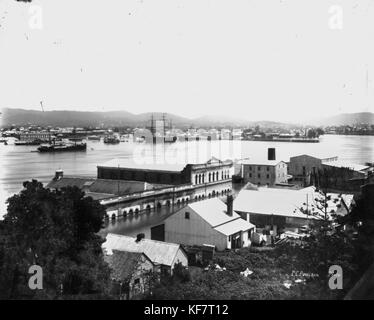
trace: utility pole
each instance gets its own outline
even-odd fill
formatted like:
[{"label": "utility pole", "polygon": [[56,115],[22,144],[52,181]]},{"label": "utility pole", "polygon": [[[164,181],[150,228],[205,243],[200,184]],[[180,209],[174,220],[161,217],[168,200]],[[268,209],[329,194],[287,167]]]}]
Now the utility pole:
[{"label": "utility pole", "polygon": [[120,194],[120,165],[118,162],[118,173],[117,190],[118,195],[117,208],[117,217],[119,216],[120,210],[120,204],[119,200]]}]

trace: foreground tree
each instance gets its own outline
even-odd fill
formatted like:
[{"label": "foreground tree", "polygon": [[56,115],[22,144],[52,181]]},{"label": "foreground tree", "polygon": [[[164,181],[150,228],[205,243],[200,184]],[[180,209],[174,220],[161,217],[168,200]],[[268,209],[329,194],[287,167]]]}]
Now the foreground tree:
[{"label": "foreground tree", "polygon": [[[105,212],[104,208],[96,201],[87,196],[76,187],[65,188],[60,191],[52,191],[43,187],[39,181],[24,182],[24,189],[19,193],[8,199],[8,209],[3,221],[0,222],[0,299],[14,299],[31,298],[38,299],[106,297],[109,287],[109,269],[103,258],[103,254],[101,249],[102,239],[96,233],[101,229]],[[43,290],[30,290],[28,283],[31,276],[28,272],[30,266],[36,264],[43,268]]]}]

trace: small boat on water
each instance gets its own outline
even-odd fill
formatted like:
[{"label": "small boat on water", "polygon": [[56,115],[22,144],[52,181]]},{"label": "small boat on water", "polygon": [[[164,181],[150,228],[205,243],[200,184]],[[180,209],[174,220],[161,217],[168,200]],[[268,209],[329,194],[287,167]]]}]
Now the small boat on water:
[{"label": "small boat on water", "polygon": [[17,146],[26,146],[31,145],[29,146],[39,145],[43,143],[44,142],[40,140],[26,141],[19,140],[14,142],[14,144]]},{"label": "small boat on water", "polygon": [[106,136],[104,139],[104,143],[107,144],[116,144],[120,143],[120,139],[118,137],[114,136]]},{"label": "small boat on water", "polygon": [[41,144],[37,149],[38,152],[43,153],[47,153],[47,152],[51,153],[56,152],[77,151],[86,151],[87,147],[87,144],[82,142],[80,143],[75,143],[59,141],[60,142],[54,142],[46,144]]},{"label": "small boat on water", "polygon": [[87,137],[88,140],[99,141],[101,140],[101,137],[96,135],[91,135]]}]

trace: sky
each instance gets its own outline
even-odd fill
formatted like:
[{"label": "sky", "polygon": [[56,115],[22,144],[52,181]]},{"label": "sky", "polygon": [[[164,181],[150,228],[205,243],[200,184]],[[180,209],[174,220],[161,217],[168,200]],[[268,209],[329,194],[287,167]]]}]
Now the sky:
[{"label": "sky", "polygon": [[168,112],[192,118],[207,115],[220,115],[251,120],[267,120],[292,121],[347,112],[373,111],[374,99],[374,0],[215,0],[41,0],[26,4],[11,0],[0,0],[0,108],[40,109],[41,100],[45,110],[68,110],[91,111],[125,110],[133,113],[152,112]]}]

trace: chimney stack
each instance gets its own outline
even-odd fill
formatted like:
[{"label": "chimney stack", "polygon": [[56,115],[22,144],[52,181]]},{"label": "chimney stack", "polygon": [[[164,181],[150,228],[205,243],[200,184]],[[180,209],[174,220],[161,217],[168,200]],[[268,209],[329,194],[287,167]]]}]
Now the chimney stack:
[{"label": "chimney stack", "polygon": [[136,238],[136,242],[140,242],[141,240],[145,238],[145,234],[143,233],[139,233],[141,234],[137,234]]},{"label": "chimney stack", "polygon": [[227,215],[229,216],[233,216],[233,197],[231,194],[227,196]]},{"label": "chimney stack", "polygon": [[276,157],[275,148],[268,148],[268,160],[276,160]]},{"label": "chimney stack", "polygon": [[63,174],[64,174],[63,170],[59,169],[60,170],[56,170],[54,180],[56,180],[56,181],[61,179],[62,177],[63,179]]}]

